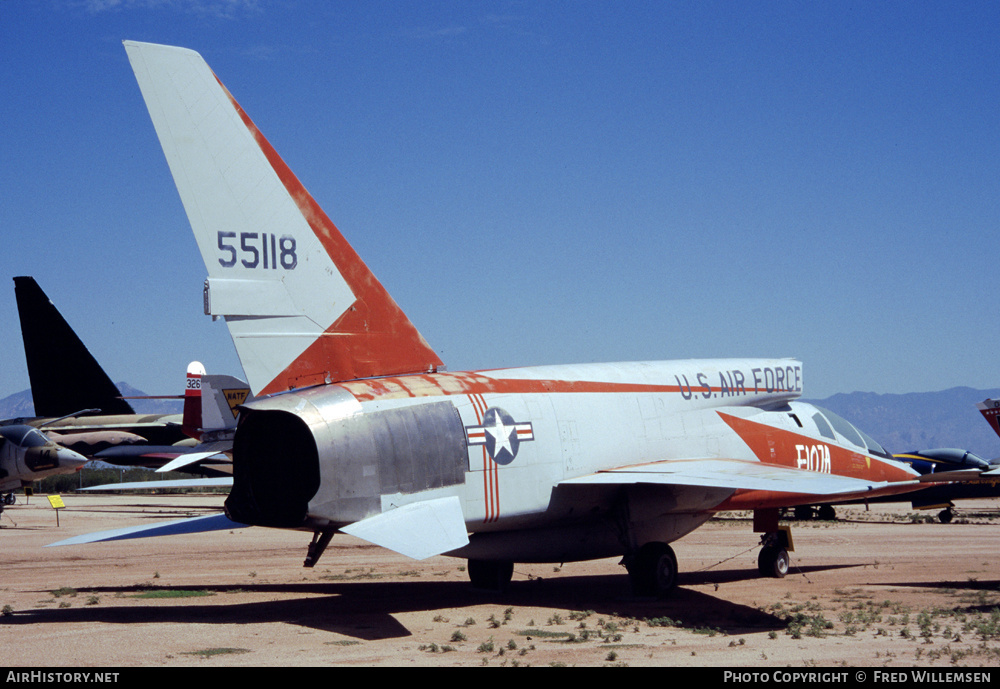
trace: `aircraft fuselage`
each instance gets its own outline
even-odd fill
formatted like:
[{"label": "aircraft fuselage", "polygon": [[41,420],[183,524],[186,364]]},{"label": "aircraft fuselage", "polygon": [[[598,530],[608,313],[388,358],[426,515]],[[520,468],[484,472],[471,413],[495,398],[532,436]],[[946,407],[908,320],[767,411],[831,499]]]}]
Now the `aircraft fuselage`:
[{"label": "aircraft fuselage", "polygon": [[54,442],[32,427],[25,425],[10,425],[0,427],[0,492],[9,492],[43,478],[53,475],[73,472],[81,468],[87,461],[85,457]]},{"label": "aircraft fuselage", "polygon": [[[349,524],[409,503],[447,496],[459,497],[471,541],[461,556],[553,561],[598,557],[625,551],[622,538],[671,542],[697,527],[717,510],[738,506],[744,492],[726,486],[674,487],[658,485],[565,487],[564,481],[631,465],[716,458],[773,464],[795,469],[881,481],[912,479],[913,472],[839,436],[825,437],[813,417],[816,408],[792,401],[801,394],[801,363],[783,359],[733,359],[552,366],[471,373],[443,373],[364,380],[288,392],[246,405],[234,445],[234,487],[226,506],[231,518],[246,523],[299,528]],[[608,524],[616,519],[627,519],[630,528],[618,533]],[[517,532],[531,528],[530,538]]]}]

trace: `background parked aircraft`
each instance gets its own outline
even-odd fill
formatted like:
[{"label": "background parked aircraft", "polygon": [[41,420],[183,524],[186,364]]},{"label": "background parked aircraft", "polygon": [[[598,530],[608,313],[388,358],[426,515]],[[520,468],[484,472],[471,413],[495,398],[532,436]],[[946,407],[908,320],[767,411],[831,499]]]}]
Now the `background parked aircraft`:
[{"label": "background parked aircraft", "polygon": [[206,427],[211,430],[205,440],[218,441],[221,434],[235,426],[237,404],[245,400],[249,392],[246,384],[231,376],[206,374],[201,363],[193,362],[188,369],[184,394],[170,397],[185,400],[184,412],[180,414],[137,414],[61,314],[31,276],[14,277],[16,297],[35,413],[34,417],[1,420],[0,425],[27,425],[42,431],[47,439],[86,458],[99,459],[113,465],[163,468],[207,475],[230,475],[230,464],[227,457],[220,458],[207,445],[199,445]]},{"label": "background parked aircraft", "polygon": [[31,426],[20,424],[0,426],[0,510],[15,503],[14,491],[48,476],[79,471],[88,460],[78,453],[59,445]]},{"label": "background parked aircraft", "polygon": [[171,445],[189,439],[181,430],[181,416],[177,414],[137,414],[67,322],[31,276],[14,277],[16,298],[35,414],[33,418],[11,419],[1,423],[26,423],[36,427],[44,427],[52,439],[90,457],[107,447],[136,444]]},{"label": "background parked aircraft", "polygon": [[977,404],[977,407],[987,422],[997,435],[1000,435],[1000,400],[992,399],[988,398],[982,402]]},{"label": "background parked aircraft", "polygon": [[[938,517],[941,522],[947,523],[953,520],[956,500],[1000,497],[1000,476],[991,473],[1000,467],[1000,458],[988,460],[968,450],[953,448],[938,448],[894,454],[894,458],[908,465],[923,476],[940,475],[952,472],[976,472],[977,476],[962,477],[961,481],[936,483],[904,497],[917,510],[939,509]],[[836,512],[833,503],[816,506],[800,506],[795,509],[795,517],[806,519],[817,517],[821,519],[836,519]],[[997,423],[1000,404],[997,400],[989,399],[977,404],[977,407],[995,432],[1000,433]],[[897,501],[902,498],[872,498],[868,502],[884,502]]]}]

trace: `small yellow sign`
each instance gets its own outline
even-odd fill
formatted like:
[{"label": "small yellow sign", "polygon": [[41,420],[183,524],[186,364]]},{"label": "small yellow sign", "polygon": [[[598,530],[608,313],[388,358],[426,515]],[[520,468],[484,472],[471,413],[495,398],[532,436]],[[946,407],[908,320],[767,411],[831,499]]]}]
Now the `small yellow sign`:
[{"label": "small yellow sign", "polygon": [[65,505],[60,495],[48,495],[48,500],[52,508],[57,509],[65,508]]},{"label": "small yellow sign", "polygon": [[238,412],[237,407],[245,402],[250,392],[250,388],[241,388],[239,389],[224,389],[223,393],[233,415],[233,419],[237,418]]}]

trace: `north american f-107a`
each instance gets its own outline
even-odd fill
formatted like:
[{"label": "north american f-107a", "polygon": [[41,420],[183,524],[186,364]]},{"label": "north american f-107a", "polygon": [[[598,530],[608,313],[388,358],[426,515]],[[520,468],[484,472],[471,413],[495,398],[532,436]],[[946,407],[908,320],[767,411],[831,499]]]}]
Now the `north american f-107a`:
[{"label": "north american f-107a", "polygon": [[879,444],[840,418],[801,401],[802,363],[789,359],[718,359],[545,366],[451,373],[197,52],[175,47],[125,41],[125,47],[208,271],[204,292],[205,314],[225,319],[255,399],[241,407],[232,447],[233,485],[224,507],[228,518],[238,523],[313,532],[305,565],[314,565],[335,532],[345,532],[418,559],[441,554],[468,559],[468,574],[477,587],[506,587],[515,562],[566,562],[620,556],[637,594],[663,594],[676,584],[677,562],[670,544],[724,510],[751,510],[763,544],[758,561],[762,573],[782,577],[789,568],[787,533],[778,526],[779,508],[846,498],[892,494],[918,489],[917,472],[895,461]]}]

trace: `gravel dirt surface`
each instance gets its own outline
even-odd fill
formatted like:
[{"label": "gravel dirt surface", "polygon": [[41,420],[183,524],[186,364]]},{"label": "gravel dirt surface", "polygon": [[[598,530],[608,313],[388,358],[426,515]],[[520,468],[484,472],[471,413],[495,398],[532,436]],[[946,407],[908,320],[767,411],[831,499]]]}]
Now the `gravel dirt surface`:
[{"label": "gravel dirt surface", "polygon": [[463,561],[439,556],[419,563],[348,536],[337,535],[315,568],[303,568],[309,533],[253,528],[194,535],[50,548],[46,544],[91,531],[204,514],[220,508],[222,496],[159,495],[151,496],[66,495],[58,519],[45,497],[35,495],[0,514],[0,641],[5,665],[25,668],[171,666],[604,666],[827,667],[846,666],[995,667],[1000,665],[1000,562],[997,551],[1000,505],[991,500],[961,502],[952,523],[942,524],[905,504],[838,508],[839,521],[790,521],[795,547],[790,574],[784,579],[759,579],[756,569],[757,541],[748,514],[723,515],[674,544],[681,572],[677,591],[665,600],[632,597],[624,571],[614,559],[561,565],[516,565],[512,586],[504,595],[476,591],[469,585]]}]

